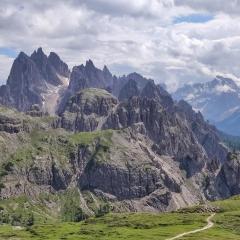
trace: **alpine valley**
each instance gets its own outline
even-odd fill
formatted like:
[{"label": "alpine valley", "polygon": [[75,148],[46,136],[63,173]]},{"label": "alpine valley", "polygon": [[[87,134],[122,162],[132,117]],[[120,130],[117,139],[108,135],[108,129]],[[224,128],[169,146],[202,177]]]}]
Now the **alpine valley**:
[{"label": "alpine valley", "polygon": [[[167,91],[152,80],[135,73],[120,77],[113,76],[106,66],[102,70],[97,68],[91,60],[70,70],[57,54],[52,52],[47,56],[40,47],[29,56],[22,52],[18,55],[13,64],[6,85],[0,86],[0,222],[5,224],[0,227],[0,239],[167,239],[180,233],[204,227],[206,218],[215,211],[215,226],[210,230],[208,235],[199,232],[197,239],[240,239],[239,224],[239,198],[233,195],[240,194],[240,154],[231,148],[232,138],[224,134],[204,119],[200,112],[195,112],[185,100],[175,101]],[[198,97],[197,101],[189,101],[196,108],[204,108],[204,115],[223,130],[226,130],[230,115],[227,111],[229,104],[235,109],[234,116],[239,112],[240,101],[238,88],[232,80],[218,77],[213,81],[205,85],[189,86],[175,94],[176,98],[190,100],[192,91]],[[227,101],[228,105],[221,104],[221,109],[210,110],[203,100],[208,98],[208,92],[202,92],[207,87],[217,89],[225,96],[231,92],[231,101]],[[223,95],[213,94],[211,89],[211,95],[217,101]],[[222,113],[221,122],[215,121],[220,112]],[[191,239],[186,236],[180,239]]]}]

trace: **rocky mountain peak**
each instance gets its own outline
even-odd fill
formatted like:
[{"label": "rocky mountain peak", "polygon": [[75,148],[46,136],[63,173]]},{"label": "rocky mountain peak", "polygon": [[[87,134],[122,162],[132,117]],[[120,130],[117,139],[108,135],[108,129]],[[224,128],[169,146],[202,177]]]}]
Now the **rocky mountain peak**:
[{"label": "rocky mountain peak", "polygon": [[1,100],[1,102],[7,105],[15,107],[19,110],[24,111],[28,110],[32,104],[37,104],[41,105],[41,98],[40,93],[46,89],[46,85],[44,80],[40,73],[40,72],[34,61],[28,56],[24,53],[22,51],[14,61],[7,81],[6,87],[2,86],[2,91],[4,91],[3,97]]},{"label": "rocky mountain peak", "polygon": [[16,59],[14,60],[28,59],[29,58],[25,53],[21,51],[18,55]]},{"label": "rocky mountain peak", "polygon": [[48,55],[48,59],[49,61],[56,70],[58,73],[59,74],[63,76],[64,77],[69,78],[70,74],[70,71],[67,64],[61,60],[59,56],[54,52],[50,52],[49,57]]},{"label": "rocky mountain peak", "polygon": [[132,97],[135,96],[139,96],[140,93],[137,85],[137,81],[133,80],[135,79],[130,79],[122,88],[119,94],[119,100],[127,100]]},{"label": "rocky mountain peak", "polygon": [[144,97],[151,98],[155,99],[160,100],[160,93],[158,88],[154,83],[154,81],[149,81],[145,86],[142,91],[141,96]]},{"label": "rocky mountain peak", "polygon": [[82,64],[78,66],[73,67],[71,75],[70,80],[68,91],[72,95],[80,90],[84,88],[90,88],[92,87],[97,88],[101,88],[105,89],[112,86],[113,82],[113,78],[111,73],[110,72],[106,67],[102,70],[97,68],[92,61],[93,60],[87,60],[85,66]]},{"label": "rocky mountain peak", "polygon": [[95,69],[95,67],[93,61],[90,59],[86,61],[86,65],[85,65],[87,69]]},{"label": "rocky mountain peak", "polygon": [[107,73],[111,73],[110,72],[106,65],[104,65],[103,70],[103,72]]},{"label": "rocky mountain peak", "polygon": [[0,91],[1,93],[0,103],[9,106],[14,107],[21,111],[28,111],[33,104],[37,104],[41,107],[43,107],[45,101],[49,95],[53,93],[52,101],[56,102],[58,96],[57,91],[58,91],[57,87],[63,86],[63,81],[62,77],[68,78],[69,72],[68,67],[56,54],[52,54],[48,57],[43,51],[41,47],[32,53],[30,57],[23,52],[20,52],[16,59],[14,60],[9,76],[7,80],[6,86],[2,86]]},{"label": "rocky mountain peak", "polygon": [[47,60],[47,56],[43,51],[41,47],[38,48],[38,49],[34,51],[31,55],[31,59],[33,59],[36,63],[40,65],[41,64],[45,64],[44,62],[48,61]]},{"label": "rocky mountain peak", "polygon": [[42,47],[39,47],[37,50],[37,54],[45,55],[43,51]]},{"label": "rocky mountain peak", "polygon": [[41,74],[46,81],[47,82],[55,86],[62,85],[62,81],[60,78],[60,76],[68,77],[69,76],[69,72],[67,64],[62,61],[57,55],[58,54],[50,54],[49,57],[44,53],[41,47],[36,51],[35,50],[31,56],[31,58],[35,63],[40,71]]},{"label": "rocky mountain peak", "polygon": [[39,85],[42,81],[41,77],[39,76],[39,72],[35,64],[30,57],[25,54],[24,52],[20,52],[20,53],[16,59],[14,60],[9,76],[7,80],[7,84],[10,88],[15,89],[20,85],[29,85],[34,84]]},{"label": "rocky mountain peak", "polygon": [[141,75],[135,72],[128,74],[127,78],[128,77],[130,79],[138,80],[143,78]]},{"label": "rocky mountain peak", "polygon": [[109,79],[111,86],[112,84],[113,79],[112,81],[112,79],[113,77],[111,73],[107,67],[108,66],[104,65],[103,72],[104,77],[107,79]]},{"label": "rocky mountain peak", "polygon": [[214,79],[216,83],[217,81],[218,85],[219,83],[223,85],[226,84],[231,85],[236,87],[237,85],[232,79],[228,78],[218,75],[217,75],[215,79]]}]

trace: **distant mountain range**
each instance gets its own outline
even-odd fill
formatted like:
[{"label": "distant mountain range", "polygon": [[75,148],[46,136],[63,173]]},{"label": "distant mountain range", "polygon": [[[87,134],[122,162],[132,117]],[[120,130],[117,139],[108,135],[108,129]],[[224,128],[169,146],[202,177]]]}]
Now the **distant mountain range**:
[{"label": "distant mountain range", "polygon": [[221,130],[229,134],[234,135],[240,135],[240,88],[236,82],[231,79],[218,76],[213,80],[205,83],[199,83],[191,85],[186,85],[176,91],[172,96],[177,100],[183,99],[193,106],[196,111],[200,111],[207,120]]}]

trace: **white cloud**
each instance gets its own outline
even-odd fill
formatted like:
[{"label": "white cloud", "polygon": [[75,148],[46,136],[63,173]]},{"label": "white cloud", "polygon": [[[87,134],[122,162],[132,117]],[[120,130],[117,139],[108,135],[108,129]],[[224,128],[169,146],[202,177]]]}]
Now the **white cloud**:
[{"label": "white cloud", "polygon": [[200,10],[204,10],[210,12],[218,12],[223,13],[240,15],[240,1],[238,0],[194,0],[175,0],[176,7],[177,6],[186,6],[190,7],[194,9]]},{"label": "white cloud", "polygon": [[3,55],[0,55],[0,86],[3,82],[4,83],[8,76],[9,71],[10,73],[10,68],[13,62],[13,59]]},{"label": "white cloud", "polygon": [[[137,71],[158,81],[165,81],[172,89],[187,82],[205,81],[211,79],[216,73],[225,74],[231,74],[240,78],[240,71],[238,67],[238,57],[240,50],[240,28],[239,24],[240,17],[237,13],[239,9],[239,1],[220,1],[154,0],[121,0],[117,1],[107,0],[89,0],[49,1],[45,0],[41,1],[34,0],[30,1],[0,0],[0,47],[14,48],[18,51],[22,50],[29,54],[37,47],[42,46],[46,52],[55,51],[71,66],[80,64],[90,58],[101,68],[106,63],[117,75],[133,71]],[[208,22],[199,24],[189,23],[174,24],[173,19],[178,16],[206,12],[212,14],[215,18]],[[0,79],[6,79],[11,62],[8,58],[0,55]]]}]

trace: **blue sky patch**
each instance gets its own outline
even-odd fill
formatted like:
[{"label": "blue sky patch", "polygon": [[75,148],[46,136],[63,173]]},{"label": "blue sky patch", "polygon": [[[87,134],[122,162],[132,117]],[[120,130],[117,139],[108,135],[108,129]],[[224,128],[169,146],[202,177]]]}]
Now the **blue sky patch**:
[{"label": "blue sky patch", "polygon": [[209,14],[192,14],[190,15],[175,17],[173,21],[174,23],[175,24],[182,23],[186,22],[184,23],[204,23],[210,21],[214,19],[214,16]]},{"label": "blue sky patch", "polygon": [[4,55],[10,57],[11,58],[15,58],[17,55],[16,51],[13,49],[5,47],[0,47],[0,55]]}]

